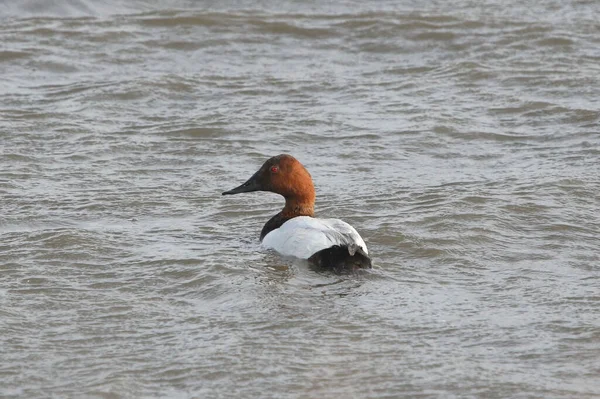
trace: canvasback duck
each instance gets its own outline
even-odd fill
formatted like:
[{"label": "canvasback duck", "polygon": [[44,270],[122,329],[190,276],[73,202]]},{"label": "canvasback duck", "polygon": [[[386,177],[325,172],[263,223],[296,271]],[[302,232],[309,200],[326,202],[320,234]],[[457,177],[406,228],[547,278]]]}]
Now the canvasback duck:
[{"label": "canvasback duck", "polygon": [[274,249],[282,255],[305,259],[314,264],[336,270],[363,268],[371,268],[371,262],[365,242],[352,226],[338,219],[322,219],[314,217],[315,191],[311,176],[302,164],[291,155],[283,154],[271,158],[265,162],[259,170],[243,184],[221,194],[228,195],[258,191],[268,191],[282,195],[286,201],[283,210],[271,218],[264,226],[261,232],[260,239],[265,248]]}]

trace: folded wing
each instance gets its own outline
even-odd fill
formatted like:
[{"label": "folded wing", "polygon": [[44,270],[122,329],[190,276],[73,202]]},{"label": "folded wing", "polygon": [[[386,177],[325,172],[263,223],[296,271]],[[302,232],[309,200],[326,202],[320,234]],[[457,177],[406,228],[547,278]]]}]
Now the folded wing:
[{"label": "folded wing", "polygon": [[265,248],[273,249],[285,256],[291,256],[303,259],[307,259],[312,255],[322,250],[335,246],[346,246],[353,252],[356,247],[360,247],[365,254],[369,254],[365,242],[353,227],[346,223],[338,219],[319,219],[305,216],[301,216],[289,220],[280,227],[272,231],[265,236],[262,243]]}]

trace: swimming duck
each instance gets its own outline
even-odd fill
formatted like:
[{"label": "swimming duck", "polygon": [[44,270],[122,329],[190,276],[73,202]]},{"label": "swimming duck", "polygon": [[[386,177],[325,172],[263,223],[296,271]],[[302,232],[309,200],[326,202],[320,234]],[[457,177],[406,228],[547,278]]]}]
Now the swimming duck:
[{"label": "swimming duck", "polygon": [[259,237],[264,248],[273,249],[283,255],[304,259],[319,266],[339,270],[343,269],[370,268],[371,264],[366,244],[356,230],[350,225],[338,219],[323,219],[314,217],[315,190],[311,176],[302,164],[291,155],[283,154],[268,159],[256,173],[242,185],[221,194],[228,195],[258,191],[267,191],[282,195],[286,201],[283,210],[271,218],[264,226]]}]

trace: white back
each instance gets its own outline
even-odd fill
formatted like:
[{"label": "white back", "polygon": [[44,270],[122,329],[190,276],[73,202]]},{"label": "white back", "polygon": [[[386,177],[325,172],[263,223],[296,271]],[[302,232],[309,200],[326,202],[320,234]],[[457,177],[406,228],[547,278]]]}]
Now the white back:
[{"label": "white back", "polygon": [[266,248],[273,249],[285,256],[291,256],[303,259],[307,259],[312,255],[319,251],[338,245],[344,246],[354,244],[360,247],[368,255],[368,251],[366,245],[361,237],[353,227],[339,219],[319,219],[306,216],[299,216],[286,221],[281,227],[270,232],[263,238],[262,245]]}]

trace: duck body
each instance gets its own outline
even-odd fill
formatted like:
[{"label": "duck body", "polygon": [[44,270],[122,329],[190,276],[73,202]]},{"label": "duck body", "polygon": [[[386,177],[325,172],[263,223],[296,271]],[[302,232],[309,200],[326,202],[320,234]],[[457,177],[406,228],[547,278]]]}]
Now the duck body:
[{"label": "duck body", "polygon": [[273,249],[285,256],[291,256],[303,259],[308,259],[313,255],[318,252],[334,246],[354,246],[361,249],[365,254],[369,253],[363,240],[356,230],[350,225],[338,219],[323,219],[303,216],[290,219],[280,227],[269,232],[263,239],[262,243],[265,248]]},{"label": "duck body", "polygon": [[322,219],[314,217],[314,208],[315,194],[311,176],[301,163],[290,155],[282,154],[266,161],[263,165],[248,181],[232,190],[222,193],[228,195],[254,191],[268,191],[280,194],[286,199],[286,204],[282,211],[271,218],[263,227],[260,238],[263,247],[274,250],[283,255],[307,260],[315,265],[340,271],[345,269],[370,268],[371,262],[365,242],[355,229],[347,223],[338,219]]}]

